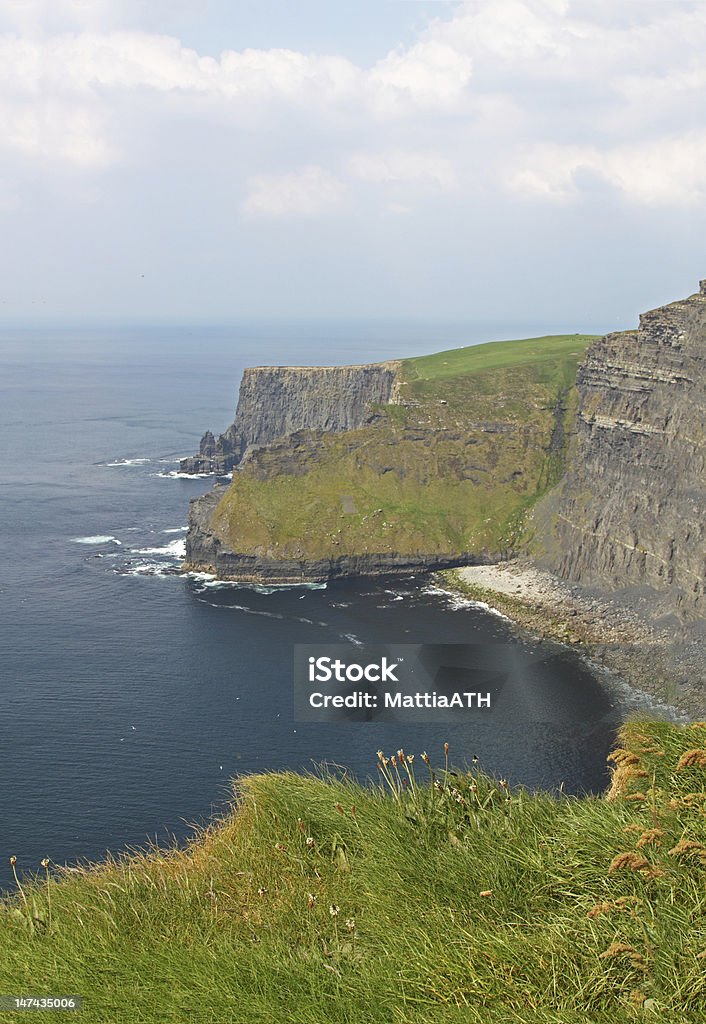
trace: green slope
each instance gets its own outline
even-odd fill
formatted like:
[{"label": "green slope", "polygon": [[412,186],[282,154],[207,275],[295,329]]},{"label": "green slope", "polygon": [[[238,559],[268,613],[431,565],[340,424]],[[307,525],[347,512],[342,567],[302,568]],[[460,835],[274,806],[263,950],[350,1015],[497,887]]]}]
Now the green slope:
[{"label": "green slope", "polygon": [[381,407],[373,424],[344,434],[301,433],[295,440],[255,454],[237,474],[212,519],[216,532],[231,550],[279,558],[335,558],[341,555],[396,552],[407,554],[500,553],[512,548],[521,527],[523,513],[555,482],[562,470],[575,405],[573,385],[578,365],[591,338],[583,334],[491,343],[403,361],[399,405]]},{"label": "green slope", "polygon": [[494,342],[445,351],[408,360],[406,366],[413,367],[417,377],[422,380],[437,380],[459,375],[499,369],[519,365],[543,364],[549,378],[554,374],[553,364],[576,365],[576,359],[581,356],[589,342],[596,337],[591,335],[573,334]]},{"label": "green slope", "polygon": [[[203,1022],[348,1024],[518,1021],[534,1024],[615,1024],[652,1020],[689,1024],[706,1019],[706,727],[647,722],[625,726],[615,758],[618,769],[610,798],[569,798],[512,790],[477,771],[446,774],[443,753],[434,754],[436,789],[418,752],[413,765],[387,765],[390,788],[369,789],[341,779],[272,774],[242,779],[235,812],[183,851],[159,851],[39,880],[0,908],[0,993],[83,994],[86,1008],[77,1019],[92,1024]],[[57,1014],[34,1013],[33,1020],[57,1020]]]}]

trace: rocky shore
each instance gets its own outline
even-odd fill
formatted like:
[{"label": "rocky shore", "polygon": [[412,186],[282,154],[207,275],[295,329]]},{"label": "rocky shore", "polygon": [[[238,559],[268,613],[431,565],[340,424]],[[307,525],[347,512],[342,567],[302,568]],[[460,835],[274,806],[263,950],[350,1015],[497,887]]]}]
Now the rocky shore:
[{"label": "rocky shore", "polygon": [[508,617],[519,633],[568,645],[577,650],[595,667],[602,668],[658,700],[698,717],[706,714],[706,637],[699,626],[687,623],[667,628],[649,620],[643,609],[644,596],[615,595],[563,580],[551,573],[537,568],[529,559],[516,559],[492,565],[468,566],[449,570],[440,574],[445,584],[465,596],[488,605]]}]

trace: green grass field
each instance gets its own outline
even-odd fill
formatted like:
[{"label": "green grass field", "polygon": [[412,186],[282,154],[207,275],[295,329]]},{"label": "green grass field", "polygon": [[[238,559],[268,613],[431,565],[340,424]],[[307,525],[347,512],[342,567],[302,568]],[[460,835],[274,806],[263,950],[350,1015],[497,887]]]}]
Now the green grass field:
[{"label": "green grass field", "polygon": [[[365,788],[343,778],[271,774],[240,779],[233,814],[198,837],[188,849],[146,853],[80,870],[51,873],[27,883],[0,909],[0,993],[82,993],[86,1009],[76,1018],[88,1022],[210,1022],[322,1024],[521,1022],[528,1024],[623,1024],[634,1020],[694,1024],[706,1019],[706,722],[683,728],[658,722],[635,722],[624,727],[614,759],[616,774],[608,797],[573,798],[513,790],[479,770],[448,771],[443,751],[434,751],[430,768],[418,754],[379,763],[377,786]],[[32,1020],[57,1020],[57,1014],[34,1013]]]},{"label": "green grass field", "polygon": [[407,360],[406,365],[414,369],[416,377],[421,380],[439,380],[464,374],[474,374],[519,365],[523,366],[540,364],[547,368],[548,375],[552,375],[552,364],[576,365],[588,344],[597,336],[578,334],[570,335],[546,336],[525,339],[494,342],[455,349]]},{"label": "green grass field", "polygon": [[344,554],[406,553],[415,554],[503,553],[513,547],[523,514],[562,474],[575,406],[576,369],[591,338],[583,334],[484,344],[404,361],[399,405],[381,406],[373,424],[341,434],[298,436],[295,443],[264,450],[242,465],[212,519],[217,534],[229,549],[274,558],[334,559]]}]

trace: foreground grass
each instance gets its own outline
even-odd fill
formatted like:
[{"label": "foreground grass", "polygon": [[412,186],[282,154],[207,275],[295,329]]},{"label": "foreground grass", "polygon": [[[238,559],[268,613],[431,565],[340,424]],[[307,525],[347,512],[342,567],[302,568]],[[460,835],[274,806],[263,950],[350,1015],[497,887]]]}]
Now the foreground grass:
[{"label": "foreground grass", "polygon": [[237,810],[183,851],[158,851],[31,883],[0,911],[0,992],[83,993],[86,1002],[81,1020],[108,1022],[365,1022],[616,1022],[654,1020],[685,1023],[706,1020],[706,888],[706,727],[636,722],[625,727],[615,757],[617,769],[609,797],[577,799],[515,791],[478,773],[433,773],[434,786],[421,758],[380,762],[381,789],[366,789],[346,780],[282,774],[253,776],[240,781]]},{"label": "foreground grass", "polygon": [[561,476],[575,411],[575,376],[590,336],[570,335],[493,343],[444,352],[402,362],[399,405],[382,406],[370,426],[342,433],[301,432],[291,439],[256,452],[241,467],[213,516],[212,526],[228,549],[278,559],[335,559],[347,554],[499,554],[513,548],[525,513]]}]

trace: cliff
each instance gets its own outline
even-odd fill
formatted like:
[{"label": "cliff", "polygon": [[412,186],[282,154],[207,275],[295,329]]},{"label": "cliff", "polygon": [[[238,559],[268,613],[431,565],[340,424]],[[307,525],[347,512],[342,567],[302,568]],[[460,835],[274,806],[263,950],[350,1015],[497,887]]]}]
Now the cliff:
[{"label": "cliff", "polygon": [[698,294],[641,315],[638,330],[608,335],[590,347],[577,379],[578,407],[575,442],[566,478],[538,507],[534,516],[537,534],[532,547],[540,564],[568,580],[640,595],[655,615],[686,621],[704,617],[704,582],[706,567],[706,319],[706,280]]},{"label": "cliff", "polygon": [[214,524],[214,516],[225,493],[225,488],[215,487],[211,492],[191,502],[186,548],[186,562],[189,567],[211,572],[220,579],[232,579],[237,581],[288,585],[333,579],[347,576],[390,575],[402,574],[421,569],[432,570],[453,567],[467,562],[472,557],[463,551],[431,554],[390,551],[373,552],[363,551],[315,556],[307,552],[293,552],[289,557],[260,546],[244,550],[232,550],[224,540],[217,519]]},{"label": "cliff", "polygon": [[214,572],[219,578],[283,583],[330,579],[335,576],[398,572],[496,560],[512,552],[524,512],[559,478],[573,417],[573,382],[589,338],[573,335],[476,346],[402,362],[331,368],[257,368],[244,374],[235,422],[214,450],[210,440],[202,461],[194,460],[194,469],[236,467],[232,483],[192,502],[186,544],[186,567]]},{"label": "cliff", "polygon": [[369,365],[322,367],[258,367],[246,369],[243,374],[234,422],[218,439],[209,430],[202,436],[198,455],[182,460],[180,472],[225,474],[236,466],[251,447],[264,445],[303,429],[336,432],[352,430],[366,422],[375,406],[390,403],[399,365],[393,361]]}]

